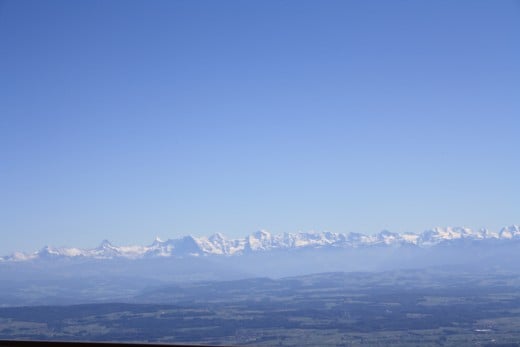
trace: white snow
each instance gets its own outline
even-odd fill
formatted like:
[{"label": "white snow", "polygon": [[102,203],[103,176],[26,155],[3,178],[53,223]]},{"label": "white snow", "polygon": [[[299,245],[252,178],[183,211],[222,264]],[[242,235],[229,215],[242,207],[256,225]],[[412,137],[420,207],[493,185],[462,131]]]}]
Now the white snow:
[{"label": "white snow", "polygon": [[44,247],[40,251],[30,254],[18,252],[6,257],[1,257],[0,261],[25,261],[45,257],[85,257],[99,259],[106,259],[118,257],[135,259],[146,257],[197,256],[211,255],[220,256],[231,256],[238,255],[248,252],[267,251],[275,249],[291,249],[328,246],[344,248],[350,248],[365,247],[380,244],[391,246],[399,246],[405,244],[415,245],[421,247],[431,247],[443,242],[451,240],[479,240],[498,239],[507,240],[516,239],[520,240],[520,226],[514,225],[503,228],[498,232],[481,229],[477,231],[464,227],[438,227],[419,233],[397,233],[386,231],[373,235],[368,235],[357,233],[340,233],[311,231],[274,235],[265,230],[260,230],[244,238],[229,239],[219,232],[208,237],[193,237],[189,236],[177,239],[162,240],[156,237],[152,244],[148,246],[131,245],[127,246],[115,246],[105,239],[98,247],[93,249]]}]

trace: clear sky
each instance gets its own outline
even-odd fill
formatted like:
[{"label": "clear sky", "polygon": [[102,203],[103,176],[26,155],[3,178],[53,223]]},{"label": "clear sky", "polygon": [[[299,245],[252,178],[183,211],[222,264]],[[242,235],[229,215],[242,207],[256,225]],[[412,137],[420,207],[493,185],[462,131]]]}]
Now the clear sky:
[{"label": "clear sky", "polygon": [[0,256],[16,250],[33,251],[45,245],[94,247],[105,237],[117,244],[150,243],[156,235],[166,238],[222,232],[230,236],[244,236],[262,227],[275,233],[315,230],[342,232],[417,231],[444,225],[497,228],[520,222],[520,2],[510,1],[103,1],[16,1],[0,1]]}]

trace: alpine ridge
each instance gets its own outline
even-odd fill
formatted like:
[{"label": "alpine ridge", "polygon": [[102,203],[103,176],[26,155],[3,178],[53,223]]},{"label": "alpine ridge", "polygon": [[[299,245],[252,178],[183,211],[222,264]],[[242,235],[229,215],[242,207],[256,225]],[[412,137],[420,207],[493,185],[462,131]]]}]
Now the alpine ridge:
[{"label": "alpine ridge", "polygon": [[196,237],[190,236],[162,241],[158,238],[151,244],[147,246],[116,246],[105,240],[97,247],[92,249],[72,248],[57,248],[46,246],[37,252],[31,253],[17,252],[9,256],[0,257],[0,261],[24,261],[47,258],[80,257],[96,259],[129,258],[127,259],[173,257],[226,256],[234,256],[257,252],[266,252],[276,250],[287,250],[321,248],[343,248],[396,247],[408,246],[426,248],[456,242],[478,242],[495,240],[497,241],[520,240],[520,226],[513,225],[496,232],[485,229],[475,231],[469,228],[461,227],[438,227],[419,233],[396,233],[385,230],[373,235],[368,235],[359,233],[309,232],[287,233],[274,235],[264,230],[259,230],[244,238],[228,239],[219,232],[208,237]]}]

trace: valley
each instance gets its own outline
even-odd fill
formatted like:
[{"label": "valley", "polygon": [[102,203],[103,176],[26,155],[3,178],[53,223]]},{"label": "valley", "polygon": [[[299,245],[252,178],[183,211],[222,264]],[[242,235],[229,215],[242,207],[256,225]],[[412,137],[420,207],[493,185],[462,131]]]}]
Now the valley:
[{"label": "valley", "polygon": [[427,270],[395,271],[376,273],[326,273],[284,278],[276,280],[265,278],[155,286],[145,289],[126,302],[97,304],[8,307],[0,309],[0,339],[17,339],[178,343],[285,346],[320,345],[334,346],[395,345],[403,346],[424,345],[494,345],[509,344],[520,340],[520,275],[511,272],[501,271],[482,273],[460,270],[456,272],[445,268],[432,268]]}]

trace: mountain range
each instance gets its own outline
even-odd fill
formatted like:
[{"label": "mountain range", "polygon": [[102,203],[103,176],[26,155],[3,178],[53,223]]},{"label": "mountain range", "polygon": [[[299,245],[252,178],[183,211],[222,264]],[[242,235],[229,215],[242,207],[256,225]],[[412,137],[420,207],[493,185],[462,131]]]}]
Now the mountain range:
[{"label": "mountain range", "polygon": [[373,235],[356,233],[312,232],[286,233],[274,235],[264,230],[258,231],[244,238],[230,239],[219,233],[206,237],[187,236],[175,239],[161,240],[157,237],[154,242],[147,246],[116,246],[105,240],[97,247],[92,249],[72,248],[59,248],[47,246],[36,252],[30,253],[17,252],[9,256],[0,257],[0,261],[4,262],[15,261],[24,261],[47,258],[62,258],[111,259],[118,258],[133,259],[173,257],[231,256],[278,250],[290,250],[330,248],[344,249],[355,248],[390,247],[400,247],[407,246],[423,248],[428,248],[448,243],[459,242],[479,242],[503,240],[520,240],[520,225],[511,225],[496,232],[485,229],[475,230],[463,227],[438,227],[419,233],[396,233],[385,230]]}]

